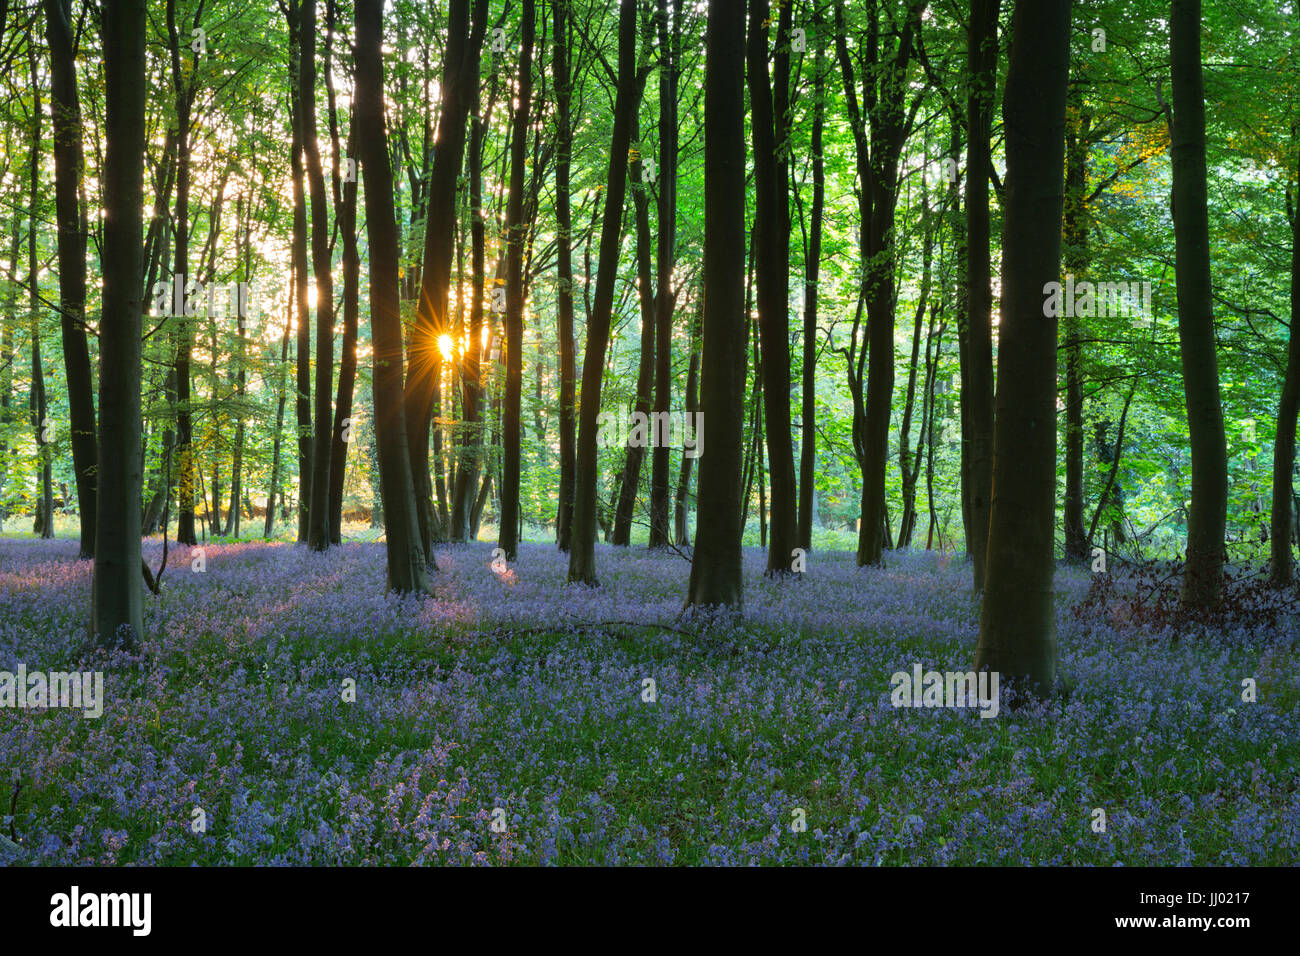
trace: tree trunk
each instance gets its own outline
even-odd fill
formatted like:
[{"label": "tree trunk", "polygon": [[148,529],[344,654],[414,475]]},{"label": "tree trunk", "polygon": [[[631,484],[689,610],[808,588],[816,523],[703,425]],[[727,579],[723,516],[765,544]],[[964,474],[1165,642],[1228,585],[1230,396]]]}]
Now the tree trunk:
[{"label": "tree trunk", "polygon": [[[629,431],[625,452],[625,462],[615,502],[613,545],[629,547],[636,500],[639,491],[646,442],[655,447],[665,443],[658,441],[657,429],[647,415],[653,410],[654,398],[652,393],[653,381],[656,371],[655,355],[657,328],[656,323],[655,296],[652,290],[652,267],[647,190],[644,182],[642,161],[638,158],[630,167],[629,175],[634,205],[635,243],[641,330],[641,338],[634,408],[634,413],[651,422],[647,427],[646,441],[634,441],[633,433]],[[639,129],[634,131],[634,140],[639,140]]]},{"label": "tree trunk", "polygon": [[750,0],[747,73],[752,115],[755,197],[756,288],[763,369],[763,396],[767,454],[771,475],[771,543],[768,550],[767,573],[782,574],[790,572],[793,552],[797,545],[797,500],[790,419],[789,290],[789,247],[790,219],[788,199],[789,170],[786,158],[790,75],[791,3],[780,4],[771,87],[768,75],[768,0]]},{"label": "tree trunk", "polygon": [[177,173],[173,283],[179,284],[181,295],[173,297],[173,313],[179,320],[176,373],[177,445],[179,455],[178,510],[177,542],[188,545],[196,544],[194,495],[196,468],[194,460],[191,366],[194,332],[191,320],[195,310],[189,296],[192,285],[188,270],[190,228],[189,211],[191,184],[191,151],[189,131],[193,99],[193,69],[197,64],[197,53],[191,66],[191,81],[186,82],[181,62],[180,41],[176,23],[176,1],[167,0],[166,13],[172,81],[177,129]]},{"label": "tree trunk", "polygon": [[967,100],[966,216],[965,221],[967,318],[966,322],[967,368],[964,392],[969,430],[969,494],[966,506],[969,522],[969,546],[973,561],[973,585],[976,593],[984,589],[993,478],[995,377],[992,354],[992,311],[989,188],[992,167],[990,145],[997,76],[999,0],[973,0],[968,36],[967,71],[973,80]]},{"label": "tree trunk", "polygon": [[1204,90],[1201,59],[1201,0],[1173,0],[1171,19],[1172,104],[1171,159],[1179,334],[1191,451],[1192,481],[1186,562],[1181,598],[1186,608],[1215,609],[1220,599],[1225,559],[1224,539],[1226,527],[1227,477],[1226,438],[1220,397],[1212,299],[1207,199]]},{"label": "tree trunk", "polygon": [[708,453],[700,457],[697,502],[697,531],[686,605],[740,607],[743,598],[740,482],[746,361],[746,316],[744,312],[744,278],[746,253],[744,103],[744,46],[745,8],[742,0],[715,0],[708,7],[705,77],[705,231],[703,261],[704,311],[702,321],[703,347],[700,413],[707,424]]},{"label": "tree trunk", "polygon": [[500,487],[501,501],[498,544],[509,561],[517,557],[521,455],[521,404],[524,296],[523,251],[527,229],[524,219],[525,160],[528,134],[532,83],[532,59],[535,31],[535,0],[523,0],[522,14],[523,30],[517,89],[517,102],[513,119],[509,197],[507,205],[506,304],[504,324],[507,367],[503,416],[503,463]]},{"label": "tree trunk", "polygon": [[146,80],[146,21],[144,0],[119,0],[103,8],[106,152],[103,173],[105,217],[104,223],[102,316],[100,326],[100,363],[98,493],[95,556],[90,634],[100,646],[134,648],[143,634],[143,597],[140,522],[141,514],[142,470],[139,456],[123,451],[137,449],[141,441],[142,231]]},{"label": "tree trunk", "polygon": [[281,447],[284,415],[287,395],[288,350],[295,298],[294,276],[291,270],[289,281],[289,295],[286,310],[286,324],[281,346],[281,373],[273,438],[272,467],[264,522],[263,537],[268,538],[272,537],[277,496],[279,492],[280,476]]},{"label": "tree trunk", "polygon": [[[657,269],[655,308],[656,336],[656,357],[654,391],[654,412],[663,415],[669,414],[671,401],[672,321],[676,295],[672,282],[676,248],[678,118],[677,101],[678,67],[681,45],[682,0],[672,0],[672,25],[669,29],[669,0],[658,0],[658,34],[660,65],[659,96],[659,139]],[[669,543],[670,458],[668,446],[657,442],[652,449],[649,548],[665,548]]]},{"label": "tree trunk", "polygon": [[636,55],[637,4],[632,0],[620,0],[617,90],[608,166],[595,294],[588,326],[583,368],[576,467],[575,496],[568,581],[596,584],[594,557],[597,501],[597,423],[612,311],[626,189],[628,156],[637,104]]},{"label": "tree trunk", "polygon": [[298,543],[308,542],[313,450],[310,361],[310,340],[308,284],[305,168],[303,154],[303,127],[301,106],[297,0],[290,0],[289,15],[290,26],[291,86],[290,108],[292,129],[291,164],[293,211],[291,254],[293,269],[293,284],[296,290],[296,401],[295,406],[298,436]]},{"label": "tree trunk", "polygon": [[311,208],[311,255],[316,294],[316,373],[313,416],[314,422],[308,504],[308,545],[315,552],[329,548],[329,495],[332,425],[331,395],[333,388],[333,287],[327,202],[316,129],[316,0],[303,0],[299,34],[299,110],[302,150]]},{"label": "tree trunk", "polygon": [[560,385],[559,406],[559,499],[556,524],[557,548],[566,553],[570,546],[576,470],[575,378],[576,374],[572,252],[572,229],[570,172],[572,143],[571,96],[568,25],[569,0],[555,0],[552,4],[554,41],[552,68],[556,102],[556,129],[555,206],[557,241],[557,322]]},{"label": "tree trunk", "polygon": [[[1082,329],[1080,317],[1073,314],[1066,317],[1064,349],[1066,390],[1065,413],[1066,480],[1063,504],[1063,518],[1066,559],[1078,562],[1086,561],[1090,554],[1090,544],[1083,525],[1084,498],[1083,429]],[[1066,171],[1064,213],[1064,260],[1066,274],[1083,275],[1088,265],[1088,247],[1089,229],[1087,203],[1088,128],[1090,124],[1084,102],[1082,77],[1077,77],[1070,91],[1070,105],[1066,147]]]},{"label": "tree trunk", "polygon": [[454,253],[456,183],[461,171],[468,114],[477,93],[480,54],[488,12],[487,0],[475,0],[472,27],[468,0],[451,0],[448,14],[447,41],[442,84],[442,102],[432,166],[426,191],[424,243],[420,295],[414,327],[409,373],[405,385],[406,419],[408,450],[415,487],[417,512],[426,561],[433,563],[433,542],[446,537],[434,506],[429,454],[430,433],[435,405],[440,401],[441,357],[437,342],[445,330],[452,257]]},{"label": "tree trunk", "polygon": [[[1292,330],[1289,338],[1287,368],[1279,402],[1273,457],[1272,502],[1270,537],[1271,566],[1269,579],[1276,587],[1289,587],[1294,580],[1294,559],[1292,551],[1293,528],[1295,447],[1298,415],[1300,411],[1300,330]],[[1291,209],[1292,241],[1291,287],[1290,295],[1293,329],[1296,317],[1300,317],[1300,207]]]},{"label": "tree trunk", "polygon": [[370,308],[373,348],[373,397],[384,506],[388,589],[401,593],[428,591],[426,560],[416,513],[412,474],[407,453],[403,379],[403,351],[398,270],[398,239],[383,109],[382,44],[383,0],[355,0],[356,51],[356,120],[359,160],[364,177],[370,277]]},{"label": "tree trunk", "polygon": [[468,339],[461,378],[463,415],[466,437],[461,447],[462,460],[458,469],[452,505],[452,540],[466,541],[476,527],[473,517],[475,497],[479,488],[484,444],[483,429],[483,381],[481,363],[484,324],[485,254],[485,227],[483,215],[482,184],[483,143],[495,96],[495,81],[487,109],[472,119],[467,159],[469,184],[472,293]]},{"label": "tree trunk", "polygon": [[[803,330],[800,456],[799,478],[798,547],[810,549],[815,506],[816,438],[816,377],[818,304],[825,189],[825,167],[823,155],[823,133],[825,121],[825,58],[823,45],[819,43],[816,50],[814,69],[813,116],[810,145],[812,166],[813,195],[809,216],[808,242],[805,266],[805,292]],[[815,5],[813,23],[819,34],[821,27],[820,7]]]},{"label": "tree trunk", "polygon": [[41,351],[41,303],[39,295],[39,263],[37,251],[37,210],[40,199],[40,162],[41,106],[36,44],[31,42],[28,49],[33,98],[28,198],[29,226],[27,237],[28,259],[29,324],[31,341],[31,361],[32,379],[30,395],[31,422],[38,452],[39,495],[34,518],[33,531],[46,539],[54,538],[52,451],[50,447],[52,428],[48,416],[48,405]]},{"label": "tree trunk", "polygon": [[83,159],[80,109],[73,53],[70,0],[45,0],[47,37],[51,53],[51,108],[52,112],[62,340],[67,382],[73,463],[80,520],[80,558],[93,558],[96,532],[96,462],[95,416],[90,356],[84,322],[86,295],[86,221],[79,200]]},{"label": "tree trunk", "polygon": [[[695,459],[694,452],[683,449],[675,500],[674,542],[681,548],[690,545],[689,524],[689,500],[692,472]],[[691,329],[690,342],[690,355],[685,402],[685,410],[691,422],[695,422],[695,414],[698,410],[698,388],[700,361],[698,345],[699,335],[699,318],[697,313]]]},{"label": "tree trunk", "polygon": [[975,668],[999,673],[1002,682],[1039,697],[1051,694],[1056,678],[1056,645],[1053,595],[1056,482],[1056,317],[1044,315],[1044,287],[1060,276],[1066,88],[1069,70],[1071,0],[1040,0],[1015,6],[1009,71],[1003,104],[1007,164],[1002,258],[999,362],[992,495],[984,593]]}]

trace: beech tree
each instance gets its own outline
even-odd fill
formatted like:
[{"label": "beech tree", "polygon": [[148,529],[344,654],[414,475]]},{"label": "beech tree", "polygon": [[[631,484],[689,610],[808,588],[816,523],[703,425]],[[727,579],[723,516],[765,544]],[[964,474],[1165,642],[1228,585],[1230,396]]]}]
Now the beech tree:
[{"label": "beech tree", "polygon": [[1044,289],[1060,276],[1066,93],[1069,68],[1071,0],[1020,0],[1014,7],[1009,68],[1002,106],[1007,162],[1004,202],[998,380],[996,398],[992,496],[984,590],[975,668],[991,670],[1029,694],[1047,695],[1053,692],[1056,672],[1055,612],[1053,599],[1056,480],[1056,317],[1046,315]]},{"label": "beech tree", "polygon": [[133,648],[143,635],[143,600],[141,538],[142,461],[137,455],[120,451],[139,447],[141,439],[141,344],[143,304],[139,277],[142,271],[143,160],[145,137],[145,0],[121,0],[103,9],[106,129],[104,180],[103,310],[100,325],[100,372],[96,543],[90,632],[100,646]]},{"label": "beech tree", "polygon": [[739,607],[743,601],[742,552],[743,521],[740,494],[746,366],[745,265],[746,258],[744,104],[745,6],[743,0],[715,0],[709,7],[706,41],[704,125],[705,129],[705,227],[703,272],[704,300],[702,324],[703,346],[699,409],[707,424],[709,449],[699,460],[697,532],[686,605]]}]

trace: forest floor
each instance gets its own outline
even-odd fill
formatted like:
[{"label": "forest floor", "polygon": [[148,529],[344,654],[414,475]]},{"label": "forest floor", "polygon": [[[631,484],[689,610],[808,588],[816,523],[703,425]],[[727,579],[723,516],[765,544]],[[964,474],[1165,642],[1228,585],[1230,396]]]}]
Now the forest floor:
[{"label": "forest floor", "polygon": [[[979,625],[968,568],[958,557],[924,552],[888,554],[885,569],[856,569],[852,553],[812,551],[804,580],[764,579],[762,551],[746,549],[744,618],[734,622],[679,618],[690,565],[679,555],[597,547],[601,588],[565,587],[567,560],[550,544],[525,544],[515,565],[494,571],[490,542],[443,548],[431,599],[385,598],[383,545],[355,542],[318,555],[286,543],[208,544],[200,574],[188,549],[173,547],[160,598],[147,594],[143,651],[83,658],[92,574],[71,540],[0,539],[0,671],[104,671],[104,711],[0,709],[0,832],[13,840],[0,861],[58,864],[757,863],[864,864],[1284,864],[1300,857],[1300,621],[1239,620],[1182,634],[1125,619],[1121,604],[1080,611],[1092,582],[1087,568],[1057,572],[1061,697],[981,719],[978,709],[892,707],[891,674],[970,669]],[[1243,679],[1259,681],[1259,700],[1243,702]],[[145,547],[156,568],[159,545]]]}]

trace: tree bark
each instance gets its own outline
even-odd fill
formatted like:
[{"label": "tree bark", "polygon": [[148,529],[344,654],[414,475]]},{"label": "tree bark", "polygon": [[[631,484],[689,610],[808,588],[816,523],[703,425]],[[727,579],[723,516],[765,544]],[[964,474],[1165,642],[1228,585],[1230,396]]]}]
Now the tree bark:
[{"label": "tree bark", "polygon": [[596,579],[594,558],[597,500],[597,417],[600,409],[601,389],[608,345],[626,189],[628,156],[637,101],[636,56],[637,32],[637,4],[632,0],[620,0],[617,88],[607,176],[595,294],[588,325],[583,367],[576,466],[575,497],[568,581],[595,585]]},{"label": "tree bark", "polygon": [[80,110],[70,20],[70,0],[45,0],[47,37],[51,53],[51,106],[52,110],[62,343],[66,370],[73,462],[80,520],[80,558],[93,558],[96,520],[96,463],[95,414],[89,349],[84,322],[86,295],[86,220],[79,198],[83,160]]},{"label": "tree bark", "polygon": [[1044,286],[1060,276],[1066,88],[1068,80],[1071,0],[1039,0],[1015,6],[1009,71],[1003,102],[1007,165],[1004,207],[999,358],[992,494],[983,603],[974,667],[1000,673],[1001,681],[1031,695],[1048,696],[1054,688],[1057,658],[1053,596],[1056,481],[1056,317],[1044,315]]},{"label": "tree bark", "polygon": [[141,514],[142,470],[139,456],[124,451],[139,448],[141,437],[142,232],[143,162],[145,139],[146,60],[145,51],[146,23],[144,0],[119,0],[103,8],[106,152],[103,174],[105,214],[103,256],[103,288],[100,348],[99,442],[97,521],[90,634],[100,646],[134,648],[143,635],[143,596],[140,524]]},{"label": "tree bark", "polygon": [[744,103],[744,42],[745,8],[742,0],[715,0],[708,7],[705,76],[705,231],[703,261],[704,311],[702,321],[703,347],[700,412],[706,424],[707,452],[699,458],[696,541],[686,602],[688,606],[741,606],[743,598],[740,482],[746,361],[746,316],[744,310],[744,278],[746,253]]},{"label": "tree bark", "polygon": [[789,290],[789,240],[791,228],[788,197],[789,169],[785,154],[788,139],[789,59],[792,3],[780,4],[771,86],[768,74],[768,0],[750,0],[747,64],[754,155],[756,272],[756,288],[763,369],[763,396],[767,454],[771,487],[771,536],[767,565],[767,574],[785,574],[791,571],[793,550],[797,547],[797,499],[790,418]]},{"label": "tree bark", "polygon": [[[815,504],[816,438],[816,372],[820,267],[825,198],[825,167],[823,153],[823,136],[826,106],[824,46],[819,43],[816,50],[814,67],[813,116],[810,147],[812,167],[813,195],[809,216],[808,244],[805,266],[805,292],[803,330],[800,455],[799,478],[798,547],[810,550]],[[819,6],[814,5],[814,29],[820,32],[822,24]]]},{"label": "tree bark", "polygon": [[[669,26],[669,0],[658,0],[658,35],[660,64],[659,101],[658,228],[656,263],[657,277],[655,302],[656,350],[654,393],[654,412],[665,415],[669,413],[671,400],[672,322],[676,299],[672,278],[676,253],[678,118],[677,100],[678,69],[681,47],[682,0],[672,0]],[[652,449],[649,548],[665,548],[669,543],[670,458],[668,446],[656,443]]]},{"label": "tree bark", "polygon": [[404,593],[428,591],[426,560],[416,513],[414,490],[406,440],[403,376],[404,370],[398,267],[398,238],[383,108],[382,45],[383,0],[355,0],[356,51],[356,119],[360,165],[364,177],[370,277],[370,308],[373,348],[373,393],[376,435],[383,491],[388,590]]},{"label": "tree bark", "polygon": [[1171,18],[1172,107],[1171,162],[1179,336],[1191,451],[1192,481],[1187,551],[1181,598],[1184,607],[1211,610],[1219,605],[1224,571],[1227,492],[1226,439],[1220,395],[1212,298],[1206,176],[1205,107],[1201,57],[1201,3],[1197,0],[1173,0]]},{"label": "tree bark", "polygon": [[984,589],[993,477],[995,381],[992,352],[992,308],[989,194],[991,171],[991,133],[997,76],[999,0],[973,0],[968,36],[967,69],[973,81],[967,99],[966,215],[965,219],[967,315],[966,319],[967,367],[963,388],[969,433],[969,494],[966,508],[969,524],[969,546],[973,561],[973,585],[976,593]]},{"label": "tree bark", "polygon": [[1273,455],[1272,502],[1270,536],[1270,581],[1277,587],[1289,587],[1294,579],[1294,558],[1292,550],[1293,526],[1295,449],[1298,414],[1300,410],[1300,330],[1295,329],[1296,317],[1300,317],[1300,201],[1291,208],[1292,250],[1290,302],[1293,328],[1289,338],[1287,365],[1279,403]]},{"label": "tree bark", "polygon": [[525,160],[529,127],[532,83],[532,60],[535,32],[535,0],[522,0],[522,33],[516,103],[511,140],[511,161],[509,195],[507,204],[506,307],[504,322],[506,357],[505,399],[502,419],[503,441],[503,463],[500,487],[501,500],[498,545],[505,553],[507,560],[514,560],[517,555],[520,514],[519,503],[521,456],[521,409],[524,300],[523,251],[527,230],[524,217]]}]

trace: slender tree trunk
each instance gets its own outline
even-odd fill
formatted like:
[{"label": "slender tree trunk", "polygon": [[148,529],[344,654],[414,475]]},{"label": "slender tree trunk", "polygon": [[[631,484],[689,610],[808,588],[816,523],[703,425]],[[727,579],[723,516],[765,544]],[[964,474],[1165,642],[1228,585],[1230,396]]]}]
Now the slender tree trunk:
[{"label": "slender tree trunk", "polygon": [[332,426],[331,394],[333,389],[333,297],[332,258],[329,245],[328,208],[316,128],[316,0],[303,0],[299,33],[299,110],[302,150],[311,208],[311,255],[316,294],[316,374],[314,398],[310,491],[307,507],[308,519],[308,545],[315,552],[329,548],[329,496]]},{"label": "slender tree trunk", "polygon": [[912,423],[915,409],[922,326],[930,291],[933,241],[928,195],[923,184],[921,196],[921,228],[923,232],[922,275],[917,306],[914,315],[911,356],[904,409],[899,436],[899,457],[903,504],[898,537],[898,548],[905,548],[910,545],[916,521],[916,488],[919,472],[923,435],[919,436],[915,462],[910,447]]},{"label": "slender tree trunk", "polygon": [[[168,0],[166,11],[172,79],[177,129],[177,174],[173,282],[180,285],[182,294],[174,299],[173,314],[180,311],[176,369],[177,444],[180,460],[179,469],[177,542],[188,545],[196,544],[194,499],[196,469],[194,459],[191,366],[194,332],[191,320],[195,310],[189,296],[192,285],[188,270],[190,228],[189,211],[191,184],[191,160],[190,129],[193,98],[193,78],[187,84],[181,63],[180,40],[176,22],[176,1]],[[196,55],[191,71],[198,64]]]},{"label": "slender tree trunk", "polygon": [[628,156],[637,104],[636,51],[637,4],[632,0],[620,0],[617,91],[608,165],[597,277],[592,311],[589,319],[583,368],[576,466],[575,496],[568,581],[596,584],[594,553],[597,519],[597,417],[600,409],[601,389],[609,337],[626,189]]},{"label": "slender tree trunk", "polygon": [[999,360],[993,478],[985,584],[975,668],[999,673],[1003,682],[1040,697],[1051,694],[1056,679],[1056,645],[1053,595],[1056,482],[1056,317],[1044,315],[1044,288],[1060,276],[1066,91],[1069,69],[1071,0],[1040,0],[1015,6],[1009,71],[1003,103],[1007,164],[1002,258]]},{"label": "slender tree trunk", "polygon": [[522,33],[516,103],[511,141],[511,162],[509,196],[507,207],[506,309],[504,318],[506,358],[505,400],[503,414],[503,436],[504,450],[501,486],[501,518],[499,525],[498,545],[510,561],[516,559],[518,543],[520,474],[521,464],[521,405],[524,296],[523,251],[527,230],[524,218],[525,161],[529,123],[532,82],[532,57],[535,33],[535,0],[522,0]]},{"label": "slender tree trunk", "polygon": [[[1086,561],[1090,553],[1090,544],[1083,526],[1084,509],[1082,335],[1081,319],[1076,313],[1065,317],[1064,355],[1066,393],[1065,410],[1066,483],[1063,504],[1063,518],[1066,559],[1078,562]],[[1088,267],[1088,222],[1087,197],[1088,129],[1090,124],[1083,98],[1084,83],[1081,76],[1071,85],[1066,147],[1066,172],[1064,210],[1064,258],[1066,273],[1081,276]]]},{"label": "slender tree trunk", "polygon": [[969,498],[967,505],[974,588],[978,592],[984,588],[993,471],[995,382],[992,353],[992,305],[989,210],[989,184],[992,170],[990,145],[998,63],[997,34],[1000,0],[973,0],[968,36],[967,73],[974,79],[967,100],[967,147],[965,236],[967,259],[967,373],[963,388],[969,426]]},{"label": "slender tree trunk", "polygon": [[29,61],[33,95],[28,204],[29,211],[29,227],[27,236],[28,266],[29,316],[32,380],[30,396],[31,425],[37,445],[40,488],[33,530],[43,538],[54,538],[53,492],[51,439],[52,425],[49,420],[42,356],[41,303],[39,295],[39,264],[37,250],[37,211],[40,200],[40,143],[42,111],[36,45],[32,42],[29,46]]},{"label": "slender tree trunk", "polygon": [[571,93],[568,32],[569,0],[555,0],[552,4],[554,43],[552,67],[556,101],[556,128],[555,207],[557,238],[557,327],[559,354],[560,396],[559,419],[559,500],[556,525],[558,550],[568,552],[570,545],[576,475],[575,356],[572,248],[572,226],[570,173],[572,144]]},{"label": "slender tree trunk", "polygon": [[1294,330],[1295,317],[1300,316],[1300,204],[1293,204],[1291,211],[1292,243],[1291,286],[1290,297],[1293,328],[1289,338],[1287,368],[1279,402],[1276,433],[1273,454],[1272,502],[1270,537],[1271,568],[1270,579],[1275,586],[1286,587],[1294,581],[1294,558],[1292,553],[1295,449],[1298,413],[1300,415],[1300,330]]},{"label": "slender tree trunk", "polygon": [[[657,440],[657,430],[649,415],[653,409],[653,380],[656,372],[655,353],[657,329],[656,324],[655,297],[652,291],[652,259],[651,255],[648,202],[643,174],[643,164],[639,158],[629,166],[635,215],[635,241],[641,326],[641,337],[634,409],[634,413],[649,423],[643,437],[630,430],[625,449],[625,461],[618,491],[615,497],[613,545],[629,547],[636,500],[640,487],[646,442],[655,447],[665,443]],[[639,141],[639,130],[634,133],[634,139]]]},{"label": "slender tree trunk", "polygon": [[767,573],[789,573],[797,542],[797,500],[790,419],[789,309],[788,305],[790,217],[788,199],[789,169],[785,154],[788,135],[789,59],[792,4],[780,4],[771,86],[768,74],[768,0],[750,0],[747,64],[754,155],[756,280],[764,387],[762,392],[768,461],[771,471],[771,545],[768,551]]},{"label": "slender tree trunk", "polygon": [[1185,607],[1211,610],[1219,605],[1225,559],[1224,544],[1228,485],[1225,429],[1220,395],[1213,313],[1207,198],[1204,89],[1201,58],[1201,3],[1197,0],[1173,0],[1171,17],[1172,105],[1171,160],[1179,335],[1191,450],[1192,482],[1186,563],[1181,597]]},{"label": "slender tree trunk", "polygon": [[484,322],[485,258],[485,228],[483,216],[482,183],[483,142],[494,99],[493,94],[486,110],[472,120],[467,160],[469,181],[472,293],[468,339],[461,378],[463,417],[467,436],[462,445],[462,459],[457,475],[452,507],[452,539],[458,541],[467,541],[475,524],[472,516],[482,470],[483,440],[483,387],[481,363]]},{"label": "slender tree trunk", "polygon": [[290,0],[289,8],[291,64],[291,100],[290,105],[292,132],[291,153],[293,208],[291,255],[293,266],[293,283],[296,290],[296,398],[295,407],[298,436],[298,543],[308,542],[313,452],[310,359],[310,334],[309,317],[305,164],[303,153],[303,125],[301,111],[301,78],[298,5],[296,0]]},{"label": "slender tree trunk", "polygon": [[686,604],[701,606],[740,606],[743,598],[740,481],[746,363],[746,316],[744,312],[745,233],[744,50],[745,7],[742,0],[715,0],[709,5],[705,58],[705,231],[703,261],[703,349],[700,412],[707,424],[707,453],[699,459],[696,541]]},{"label": "slender tree trunk", "polygon": [[426,560],[417,519],[412,474],[407,453],[403,380],[404,368],[398,269],[398,239],[383,109],[382,41],[383,0],[355,0],[356,51],[356,117],[358,153],[365,182],[365,199],[369,252],[375,427],[383,488],[388,589],[401,593],[428,591]]},{"label": "slender tree trunk", "polygon": [[97,462],[94,403],[89,348],[85,328],[87,224],[79,199],[83,158],[80,111],[70,21],[70,0],[45,0],[47,37],[51,53],[53,134],[62,340],[66,372],[71,432],[71,442],[80,521],[80,557],[93,558],[96,517],[95,471]]},{"label": "slender tree trunk", "polygon": [[[818,347],[818,308],[821,252],[825,197],[825,167],[823,154],[823,134],[825,122],[825,57],[823,44],[818,43],[815,55],[811,149],[813,195],[809,216],[809,229],[805,271],[805,286],[803,328],[800,460],[799,479],[798,546],[810,550],[815,504],[816,438],[816,362]],[[820,31],[822,25],[820,8],[814,4],[814,30]]]},{"label": "slender tree trunk", "polygon": [[280,476],[281,447],[284,415],[287,395],[288,357],[288,349],[295,299],[294,276],[291,271],[290,278],[289,295],[286,308],[286,324],[281,346],[281,372],[274,432],[273,437],[272,468],[264,522],[263,537],[268,538],[272,537],[277,496],[279,492]]},{"label": "slender tree trunk", "polygon": [[477,95],[480,53],[488,14],[488,0],[474,0],[472,28],[468,0],[451,0],[448,14],[447,41],[442,84],[442,101],[433,161],[426,193],[424,245],[420,296],[414,328],[405,395],[408,450],[415,486],[417,511],[426,561],[433,563],[433,542],[447,537],[434,507],[429,448],[434,409],[440,400],[441,358],[437,342],[445,331],[451,264],[454,253],[456,183],[461,171],[469,111]]},{"label": "slender tree trunk", "polygon": [[[679,474],[675,500],[674,541],[680,548],[690,545],[689,524],[689,497],[695,453],[684,449]],[[698,410],[698,387],[700,364],[698,344],[699,336],[699,313],[692,324],[690,343],[690,354],[685,402],[685,410],[691,422],[695,422],[695,415]]]},{"label": "slender tree trunk", "polygon": [[[678,67],[681,45],[682,0],[671,0],[671,27],[669,21],[670,0],[658,0],[658,37],[660,61],[659,101],[659,136],[657,278],[655,305],[656,353],[654,392],[654,411],[660,415],[668,415],[671,401],[672,321],[676,300],[672,279],[676,253],[678,119],[677,102]],[[669,517],[670,469],[669,449],[664,443],[656,443],[652,449],[649,548],[665,548],[669,543]]]},{"label": "slender tree trunk", "polygon": [[139,456],[131,452],[141,443],[142,317],[142,225],[146,82],[145,67],[146,16],[144,0],[119,0],[103,8],[106,154],[103,174],[105,210],[103,256],[103,289],[100,346],[99,442],[97,521],[90,634],[101,646],[133,648],[143,635],[143,596],[140,524],[141,513],[142,471]]}]

